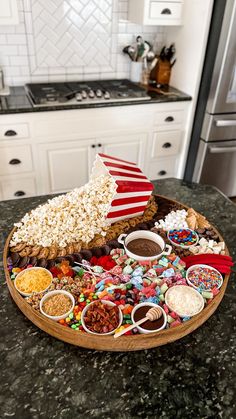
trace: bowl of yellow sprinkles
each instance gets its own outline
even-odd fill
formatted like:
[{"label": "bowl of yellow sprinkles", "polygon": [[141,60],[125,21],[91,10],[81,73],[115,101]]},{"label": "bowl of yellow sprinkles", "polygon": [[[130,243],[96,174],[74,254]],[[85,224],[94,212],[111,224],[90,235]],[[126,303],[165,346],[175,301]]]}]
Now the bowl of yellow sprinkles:
[{"label": "bowl of yellow sprinkles", "polygon": [[14,283],[15,287],[20,294],[26,297],[30,296],[34,293],[40,293],[46,291],[50,286],[52,282],[53,277],[50,271],[44,268],[38,267],[31,267],[33,268],[28,268],[20,272],[15,278]]}]

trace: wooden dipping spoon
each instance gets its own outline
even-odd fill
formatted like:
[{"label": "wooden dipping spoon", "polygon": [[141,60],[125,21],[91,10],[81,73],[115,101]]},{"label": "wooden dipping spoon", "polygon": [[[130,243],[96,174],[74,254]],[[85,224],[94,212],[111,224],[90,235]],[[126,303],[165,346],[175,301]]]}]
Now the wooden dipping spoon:
[{"label": "wooden dipping spoon", "polygon": [[163,314],[161,308],[157,306],[158,307],[153,307],[147,311],[146,316],[135,323],[124,329],[114,334],[114,338],[117,338],[121,336],[127,332],[140,325],[148,320],[153,321],[158,320]]}]

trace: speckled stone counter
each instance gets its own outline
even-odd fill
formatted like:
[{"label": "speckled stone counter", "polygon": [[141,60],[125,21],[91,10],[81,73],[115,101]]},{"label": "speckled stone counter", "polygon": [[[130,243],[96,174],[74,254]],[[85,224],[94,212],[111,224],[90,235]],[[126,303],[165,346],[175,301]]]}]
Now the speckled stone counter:
[{"label": "speckled stone counter", "polygon": [[34,112],[57,111],[61,110],[98,108],[107,107],[122,106],[152,104],[169,102],[184,101],[191,101],[191,96],[181,91],[170,86],[165,87],[161,91],[164,93],[157,93],[154,91],[148,91],[149,97],[150,95],[150,100],[136,100],[135,102],[131,100],[116,102],[112,102],[106,101],[101,103],[79,104],[66,104],[50,106],[38,107],[34,107],[29,99],[23,86],[16,87],[11,87],[9,96],[5,96],[0,97],[0,114],[25,113]]},{"label": "speckled stone counter", "polygon": [[[103,419],[158,418],[192,418],[236,418],[236,277],[232,275],[224,298],[215,314],[199,329],[182,339],[169,345],[141,352],[119,353],[97,352],[78,348],[56,340],[38,329],[21,313],[9,295],[2,270],[1,275],[1,339],[0,343],[1,351],[0,366],[1,376],[0,399],[0,418],[34,419],[41,418],[49,419],[94,418]],[[213,187],[193,184],[186,184],[178,180],[168,179],[154,182],[155,192],[178,200],[203,213],[220,231],[226,240],[232,256],[236,256],[236,206]],[[13,224],[23,216],[25,212],[46,200],[45,197],[0,202],[1,248]]]}]

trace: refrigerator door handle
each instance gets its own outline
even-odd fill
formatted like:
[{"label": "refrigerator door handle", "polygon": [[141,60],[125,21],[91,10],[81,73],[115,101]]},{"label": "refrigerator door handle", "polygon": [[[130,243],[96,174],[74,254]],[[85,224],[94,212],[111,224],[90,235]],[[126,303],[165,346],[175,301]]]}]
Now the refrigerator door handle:
[{"label": "refrigerator door handle", "polygon": [[234,147],[210,147],[208,148],[210,153],[215,154],[219,153],[223,153],[236,152],[236,146]]},{"label": "refrigerator door handle", "polygon": [[236,126],[236,120],[217,120],[216,122],[216,126],[219,127],[234,126]]}]

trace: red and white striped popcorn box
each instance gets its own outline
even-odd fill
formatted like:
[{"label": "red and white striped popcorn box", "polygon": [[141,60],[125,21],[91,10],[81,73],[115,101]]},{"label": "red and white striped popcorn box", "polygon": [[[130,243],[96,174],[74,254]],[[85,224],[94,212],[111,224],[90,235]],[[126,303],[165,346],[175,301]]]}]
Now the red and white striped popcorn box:
[{"label": "red and white striped popcorn box", "polygon": [[139,167],[134,163],[100,153],[96,157],[93,167],[91,177],[92,178],[102,175],[109,175],[113,177],[117,186],[116,192],[113,198],[107,217],[111,223],[121,220],[142,215],[147,205],[149,199],[153,190],[153,185],[143,173]]}]

